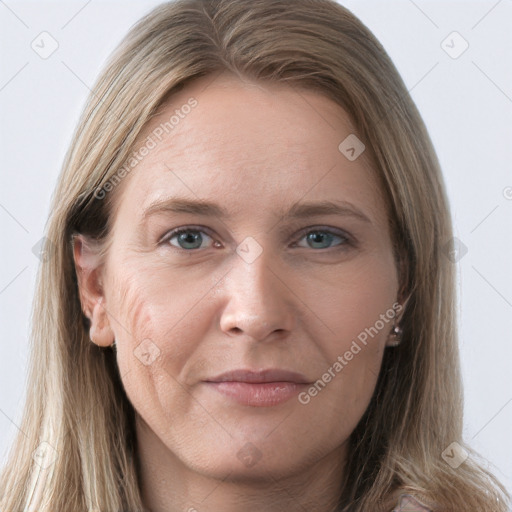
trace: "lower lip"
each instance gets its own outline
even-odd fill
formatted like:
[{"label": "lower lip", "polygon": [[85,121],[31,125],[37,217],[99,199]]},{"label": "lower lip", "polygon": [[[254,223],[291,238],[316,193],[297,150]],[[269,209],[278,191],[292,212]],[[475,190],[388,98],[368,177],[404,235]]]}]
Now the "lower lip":
[{"label": "lower lip", "polygon": [[211,388],[243,405],[259,407],[265,407],[274,406],[285,402],[296,395],[302,390],[308,386],[308,384],[303,384],[287,382],[251,383],[235,381],[223,382],[206,382]]}]

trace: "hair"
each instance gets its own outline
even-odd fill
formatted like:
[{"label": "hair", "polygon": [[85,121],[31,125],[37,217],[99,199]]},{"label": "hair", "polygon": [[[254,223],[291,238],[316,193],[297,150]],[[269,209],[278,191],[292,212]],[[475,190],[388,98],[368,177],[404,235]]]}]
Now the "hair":
[{"label": "hair", "polygon": [[[455,266],[446,255],[453,236],[449,206],[439,164],[423,121],[393,63],[377,39],[351,12],[333,0],[295,0],[291,9],[289,0],[179,0],[159,5],[134,25],[111,57],[99,77],[86,104],[65,159],[54,194],[46,230],[46,246],[49,256],[40,263],[33,306],[27,388],[20,430],[11,447],[0,481],[0,508],[3,512],[72,510],[77,511],[144,511],[141,495],[133,408],[124,391],[114,352],[91,343],[88,333],[89,322],[82,312],[73,253],[73,237],[80,232],[98,243],[104,257],[111,239],[113,213],[120,188],[103,193],[130,156],[144,127],[171,96],[195,78],[224,72],[261,83],[282,83],[294,88],[319,92],[341,106],[349,115],[366,147],[389,208],[393,246],[400,269],[400,287],[409,298],[402,317],[403,340],[400,346],[385,351],[376,388],[367,410],[351,435],[344,479],[340,484],[339,511],[392,511],[401,495],[410,495],[434,511],[507,512],[510,496],[483,459],[462,439],[463,401],[456,323]],[[442,453],[455,442],[470,456],[456,468],[446,462]]]}]

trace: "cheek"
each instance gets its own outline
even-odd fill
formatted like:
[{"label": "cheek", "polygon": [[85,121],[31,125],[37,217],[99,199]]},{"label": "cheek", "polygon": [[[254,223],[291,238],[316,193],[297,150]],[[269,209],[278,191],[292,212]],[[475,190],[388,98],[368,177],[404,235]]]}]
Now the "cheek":
[{"label": "cheek", "polygon": [[110,321],[115,333],[117,352],[117,361],[126,392],[137,411],[149,422],[151,417],[159,418],[163,412],[171,410],[186,414],[190,408],[189,393],[183,392],[188,386],[187,374],[190,361],[194,359],[194,353],[207,334],[208,322],[198,320],[207,316],[202,314],[205,302],[201,300],[208,289],[203,282],[192,282],[184,279],[162,280],[162,273],[145,271],[143,267],[133,264],[130,268],[136,268],[137,272],[118,273],[110,284],[112,292],[110,299]]},{"label": "cheek", "polygon": [[133,268],[132,272],[118,273],[109,287],[113,292],[110,304],[110,311],[115,312],[114,325],[118,323],[117,330],[120,338],[128,341],[123,345],[130,345],[133,350],[144,339],[151,339],[161,350],[165,350],[165,345],[172,339],[179,344],[187,342],[178,334],[186,324],[198,325],[197,321],[191,322],[198,305],[205,293],[205,283],[197,280],[193,281],[181,278],[177,275],[166,274],[152,267],[148,270],[136,260],[130,263],[125,263],[123,268]]},{"label": "cheek", "polygon": [[348,349],[351,341],[359,336],[363,342],[365,337],[374,345],[385,339],[392,327],[394,312],[393,305],[396,301],[398,286],[396,270],[392,257],[381,253],[371,253],[352,260],[346,264],[326,269],[322,274],[302,278],[303,287],[301,291],[311,309],[322,322],[326,338],[331,340],[330,344],[336,351],[336,356],[343,349]]},{"label": "cheek", "polygon": [[309,333],[317,342],[325,361],[325,367],[319,370],[315,387],[304,398],[304,402],[316,400],[318,407],[352,424],[352,429],[364,412],[373,394],[380,370],[385,343],[392,328],[395,311],[392,305],[396,302],[397,284],[393,259],[375,258],[370,256],[354,264],[325,275],[321,281],[315,277],[310,280],[310,289],[306,285],[303,292],[320,322],[322,337],[318,331]]},{"label": "cheek", "polygon": [[363,327],[372,315],[366,315],[348,316],[346,321],[338,320],[338,336],[325,339],[322,349],[324,364],[322,368],[317,374],[317,380],[299,397],[300,403],[310,410],[309,420],[316,424],[313,428],[328,430],[327,439],[346,439],[355,428],[368,406],[374,392],[381,366],[387,330],[375,331]]}]

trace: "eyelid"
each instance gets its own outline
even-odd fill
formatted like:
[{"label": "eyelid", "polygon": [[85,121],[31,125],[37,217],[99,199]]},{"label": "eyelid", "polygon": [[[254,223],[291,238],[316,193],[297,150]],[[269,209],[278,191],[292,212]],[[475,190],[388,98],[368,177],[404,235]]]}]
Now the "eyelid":
[{"label": "eyelid", "polygon": [[193,225],[185,225],[183,226],[179,226],[175,228],[168,230],[159,238],[157,242],[158,244],[170,241],[170,239],[181,231],[198,231],[206,233],[210,238],[214,239],[213,231],[205,226]]},{"label": "eyelid", "polygon": [[303,237],[309,233],[314,232],[326,232],[345,239],[346,241],[325,250],[337,247],[349,245],[356,246],[356,241],[354,237],[350,234],[344,230],[330,226],[320,225],[313,225],[299,230],[298,234],[294,234],[294,244],[298,243]]},{"label": "eyelid", "polygon": [[314,226],[309,226],[300,230],[298,235],[301,235],[309,232],[320,231],[324,231],[346,237],[347,239],[351,238],[351,235],[343,229],[325,225],[312,225]]}]

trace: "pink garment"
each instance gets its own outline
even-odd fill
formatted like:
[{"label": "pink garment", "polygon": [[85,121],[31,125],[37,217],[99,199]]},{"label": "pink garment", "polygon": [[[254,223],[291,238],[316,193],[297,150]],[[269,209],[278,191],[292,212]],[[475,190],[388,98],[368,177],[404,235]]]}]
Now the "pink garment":
[{"label": "pink garment", "polygon": [[400,496],[398,506],[394,508],[392,512],[432,512],[431,510],[421,503],[411,495],[404,494]]}]

